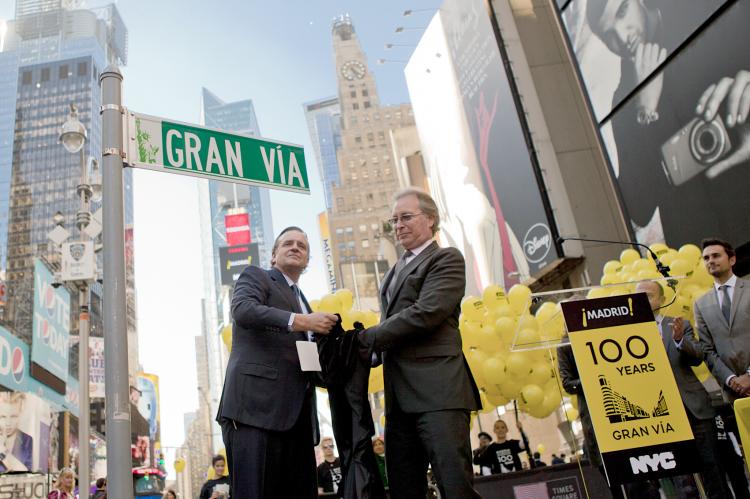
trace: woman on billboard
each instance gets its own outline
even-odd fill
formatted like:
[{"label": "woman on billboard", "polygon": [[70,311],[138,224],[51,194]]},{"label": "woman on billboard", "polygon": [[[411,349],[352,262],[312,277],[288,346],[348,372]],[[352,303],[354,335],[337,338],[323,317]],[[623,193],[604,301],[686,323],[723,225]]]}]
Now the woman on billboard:
[{"label": "woman on billboard", "polygon": [[25,394],[20,392],[0,392],[0,399],[0,442],[0,472],[15,471],[30,471],[32,467],[33,438],[19,429],[19,424],[25,401]]}]

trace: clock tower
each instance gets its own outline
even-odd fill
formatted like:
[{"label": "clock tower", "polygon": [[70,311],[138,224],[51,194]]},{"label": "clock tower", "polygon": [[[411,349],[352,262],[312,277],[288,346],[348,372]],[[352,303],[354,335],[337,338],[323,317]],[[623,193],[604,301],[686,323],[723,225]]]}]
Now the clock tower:
[{"label": "clock tower", "polygon": [[352,22],[348,15],[335,18],[332,24],[332,37],[338,86],[338,96],[341,112],[341,147],[336,150],[340,182],[332,187],[332,200],[329,218],[333,258],[338,287],[345,287],[353,292],[362,309],[379,310],[378,290],[384,274],[395,261],[396,255],[391,234],[383,232],[383,222],[390,217],[393,204],[393,195],[402,187],[399,183],[392,145],[392,132],[397,129],[415,126],[410,105],[380,106],[374,74],[369,69],[366,56],[361,47]]}]

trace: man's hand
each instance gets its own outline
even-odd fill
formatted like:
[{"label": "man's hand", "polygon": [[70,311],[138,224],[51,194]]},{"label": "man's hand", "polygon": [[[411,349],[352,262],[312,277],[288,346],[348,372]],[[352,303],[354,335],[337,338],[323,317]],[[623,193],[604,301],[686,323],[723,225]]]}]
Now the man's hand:
[{"label": "man's hand", "polygon": [[728,128],[738,127],[739,143],[733,145],[733,151],[726,157],[707,170],[706,174],[709,178],[713,178],[727,170],[750,159],[750,126],[746,123],[750,112],[750,71],[741,70],[733,77],[726,77],[708,87],[701,96],[696,107],[696,113],[702,119],[709,122],[718,116],[722,103],[726,112],[724,116],[724,122]]},{"label": "man's hand", "polygon": [[337,316],[333,314],[320,312],[314,312],[316,313],[304,314],[296,314],[292,326],[293,331],[299,332],[310,331],[320,334],[328,334],[338,320]]},{"label": "man's hand", "polygon": [[679,343],[682,339],[684,335],[685,329],[684,320],[682,317],[678,317],[673,320],[672,325],[672,337],[675,342]]},{"label": "man's hand", "polygon": [[[666,59],[667,53],[666,49],[660,47],[654,43],[641,43],[637,47],[632,60],[637,82],[645,80]],[[663,87],[663,73],[657,76],[641,91],[637,97],[639,107],[649,112],[654,112],[657,110]]]},{"label": "man's hand", "polygon": [[730,381],[730,388],[740,395],[745,397],[750,396],[750,375],[746,374],[734,377]]}]

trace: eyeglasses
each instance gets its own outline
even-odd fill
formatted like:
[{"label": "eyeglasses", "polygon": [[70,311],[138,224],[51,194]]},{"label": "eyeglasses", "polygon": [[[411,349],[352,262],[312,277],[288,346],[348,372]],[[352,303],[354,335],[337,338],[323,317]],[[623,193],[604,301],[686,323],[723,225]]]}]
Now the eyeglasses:
[{"label": "eyeglasses", "polygon": [[326,445],[322,445],[322,448],[325,449],[333,449],[334,447],[334,445],[330,444]]},{"label": "eyeglasses", "polygon": [[393,217],[387,220],[393,227],[400,222],[405,223],[409,223],[413,219],[418,216],[424,214],[421,212],[412,214],[410,213],[403,214],[399,216]]}]

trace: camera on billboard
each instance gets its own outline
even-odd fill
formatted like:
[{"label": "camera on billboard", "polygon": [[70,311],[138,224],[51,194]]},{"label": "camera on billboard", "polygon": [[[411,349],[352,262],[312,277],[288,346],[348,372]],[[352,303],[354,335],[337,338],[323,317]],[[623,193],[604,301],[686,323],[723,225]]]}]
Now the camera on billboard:
[{"label": "camera on billboard", "polygon": [[728,131],[718,113],[712,121],[705,121],[699,118],[695,118],[663,144],[661,148],[663,169],[670,183],[676,186],[682,184],[697,175],[723,158],[731,151],[732,145]]}]

